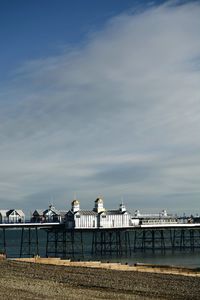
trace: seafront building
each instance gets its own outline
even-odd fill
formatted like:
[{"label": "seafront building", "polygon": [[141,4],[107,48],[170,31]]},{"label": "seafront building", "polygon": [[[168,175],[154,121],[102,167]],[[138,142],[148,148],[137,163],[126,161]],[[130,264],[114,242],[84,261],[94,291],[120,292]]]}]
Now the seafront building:
[{"label": "seafront building", "polygon": [[140,213],[140,211],[138,210],[136,210],[133,217],[131,219],[134,224],[134,220],[135,220],[137,224],[137,220],[139,220],[139,224],[147,225],[156,224],[173,224],[177,223],[177,217],[172,215],[169,215],[166,210],[162,210],[162,212],[155,214],[157,213],[152,214],[146,213]]},{"label": "seafront building", "polygon": [[[117,228],[125,228],[143,225],[161,224],[174,224],[182,222],[183,223],[194,223],[199,222],[200,217],[196,218],[192,217],[182,218],[178,218],[177,216],[169,215],[165,209],[159,213],[149,214],[141,213],[138,209],[133,213],[129,212],[123,202],[120,204],[118,209],[106,209],[104,206],[104,202],[102,198],[98,197],[94,203],[94,208],[90,210],[81,209],[80,205],[80,201],[76,199],[72,201],[70,210],[62,211],[56,209],[53,205],[49,205],[48,209],[35,209],[31,216],[30,220],[27,221],[30,223],[58,223],[63,224],[69,229],[79,229]],[[25,215],[22,210],[16,209],[12,209],[8,210],[0,210],[0,224],[13,223],[25,223]]]},{"label": "seafront building", "polygon": [[31,222],[37,223],[38,222],[57,222],[62,223],[64,218],[64,216],[66,212],[58,211],[60,210],[55,209],[55,207],[51,205],[49,205],[49,208],[44,210],[38,209],[36,209],[33,213],[31,218]]},{"label": "seafront building", "polygon": [[0,223],[24,223],[25,221],[25,215],[23,211],[19,209],[12,209],[8,210],[0,210]]},{"label": "seafront building", "polygon": [[126,210],[125,204],[121,203],[119,209],[113,210],[106,210],[104,207],[103,199],[99,198],[95,199],[95,204],[93,210],[80,210],[80,202],[77,200],[72,201],[72,208],[66,214],[65,219],[66,227],[69,228],[109,228],[128,227],[132,224],[130,222],[131,218],[131,214]]}]

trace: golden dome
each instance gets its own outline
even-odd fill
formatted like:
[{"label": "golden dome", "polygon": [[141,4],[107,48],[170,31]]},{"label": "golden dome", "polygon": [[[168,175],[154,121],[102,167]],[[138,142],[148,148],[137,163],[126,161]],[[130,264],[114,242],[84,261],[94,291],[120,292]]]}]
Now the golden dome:
[{"label": "golden dome", "polygon": [[77,200],[73,200],[71,204],[74,206],[75,205],[79,205],[81,203]]},{"label": "golden dome", "polygon": [[95,203],[103,203],[103,200],[102,199],[98,197],[95,201]]}]

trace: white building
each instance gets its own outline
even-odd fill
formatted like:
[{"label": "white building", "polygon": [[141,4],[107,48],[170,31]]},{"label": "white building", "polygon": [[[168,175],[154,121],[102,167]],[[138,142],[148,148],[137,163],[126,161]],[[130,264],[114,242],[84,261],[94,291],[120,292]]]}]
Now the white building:
[{"label": "white building", "polygon": [[0,223],[7,223],[8,221],[8,219],[7,214],[8,210],[0,210]]},{"label": "white building", "polygon": [[67,228],[97,228],[97,213],[93,211],[85,210],[80,210],[80,203],[78,200],[74,200],[73,202],[72,200],[72,206],[71,210],[68,211],[65,217],[65,220]]},{"label": "white building", "polygon": [[8,210],[6,214],[7,216],[7,223],[24,223],[25,221],[25,215],[22,210],[20,210],[10,209],[12,210]]},{"label": "white building", "polygon": [[162,212],[155,214],[157,213],[152,214],[140,213],[139,209],[135,211],[135,215],[136,216],[132,217],[131,222],[134,223],[135,221],[139,223],[137,224],[144,225],[148,225],[165,224],[175,224],[178,222],[176,217],[172,215],[169,215],[166,210],[163,210]]},{"label": "white building", "polygon": [[80,202],[77,200],[72,201],[72,207],[70,211],[68,211],[65,217],[65,220],[67,228],[113,228],[130,227],[130,222],[131,216],[129,212],[127,212],[125,207],[123,203],[120,205],[119,209],[115,210],[107,210],[104,208],[103,199],[97,198],[95,201],[95,205],[93,210],[80,210]]},{"label": "white building", "polygon": [[45,210],[37,209],[33,212],[31,219],[31,222],[61,222],[61,212],[57,210],[51,205],[49,205],[49,208]]},{"label": "white building", "polygon": [[56,208],[51,205],[49,205],[49,208],[43,212],[43,215],[46,222],[61,222],[61,216],[59,211],[55,209]]},{"label": "white building", "polygon": [[[97,205],[97,210],[99,211],[98,218],[98,227],[103,228],[114,228],[129,227],[130,225],[130,215],[126,210],[125,204],[121,203],[119,209],[113,210],[107,210],[104,208],[103,207],[103,200],[99,198],[95,201],[95,205]],[[102,207],[100,211],[99,210],[99,206]]]}]

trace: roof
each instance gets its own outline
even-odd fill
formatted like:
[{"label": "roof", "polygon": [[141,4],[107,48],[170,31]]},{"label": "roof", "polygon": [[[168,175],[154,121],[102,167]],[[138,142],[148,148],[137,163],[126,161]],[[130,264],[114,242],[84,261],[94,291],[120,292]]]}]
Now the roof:
[{"label": "roof", "polygon": [[117,209],[119,210],[108,210],[102,211],[99,213],[95,212],[97,211],[91,210],[80,210],[76,212],[73,212],[70,210],[64,214],[72,214],[87,215],[94,215],[92,216],[100,214],[115,215],[121,215],[125,213],[131,214],[127,211],[121,212],[121,210]]},{"label": "roof", "polygon": [[92,210],[80,210],[74,213],[77,214],[77,213],[81,215],[97,215],[97,212],[96,212]]},{"label": "roof", "polygon": [[67,215],[73,215],[75,214],[71,211],[73,210],[69,210],[64,214]]},{"label": "roof", "polygon": [[16,209],[11,209],[7,211],[6,214],[8,216],[14,212],[14,211],[20,216],[24,216],[24,214],[22,210]]},{"label": "roof", "polygon": [[16,212],[21,216],[24,216],[25,215],[23,211],[22,210],[18,210],[17,208]]},{"label": "roof", "polygon": [[92,216],[97,215],[98,215],[98,213],[92,210],[81,210],[74,212],[70,210],[64,214],[69,215],[77,215],[75,214],[82,215],[94,215]]},{"label": "roof", "polygon": [[56,215],[60,215],[60,212],[57,210],[53,208],[54,209],[50,208],[52,209],[47,209],[42,213],[45,215],[51,212]]},{"label": "roof", "polygon": [[102,199],[98,197],[95,201],[95,203],[103,203],[103,199]]},{"label": "roof", "polygon": [[106,210],[101,212],[101,214],[104,213],[108,215],[121,215],[125,213],[127,213],[127,211],[122,212],[122,211],[118,209],[119,210]]},{"label": "roof", "polygon": [[8,217],[14,210],[15,209],[11,209],[7,211],[6,214]]},{"label": "roof", "polygon": [[72,205],[79,205],[81,203],[77,200],[73,200],[71,204]]},{"label": "roof", "polygon": [[169,219],[174,218],[176,217],[172,215],[168,215],[166,216],[161,214],[153,215],[154,214],[150,215],[144,215],[140,214],[142,215],[135,216],[135,218],[138,217],[136,218],[143,219]]},{"label": "roof", "polygon": [[43,210],[41,209],[36,209],[33,213],[33,215],[38,214],[39,216],[43,216]]}]

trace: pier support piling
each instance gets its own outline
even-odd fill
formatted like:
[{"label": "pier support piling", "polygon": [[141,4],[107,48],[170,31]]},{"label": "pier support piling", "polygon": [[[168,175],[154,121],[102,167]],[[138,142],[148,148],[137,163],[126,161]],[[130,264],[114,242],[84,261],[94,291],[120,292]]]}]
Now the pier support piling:
[{"label": "pier support piling", "polygon": [[39,255],[39,245],[38,234],[38,230],[37,226],[30,228],[26,228],[22,227],[21,234],[20,253],[20,257],[30,257],[34,256]]}]

